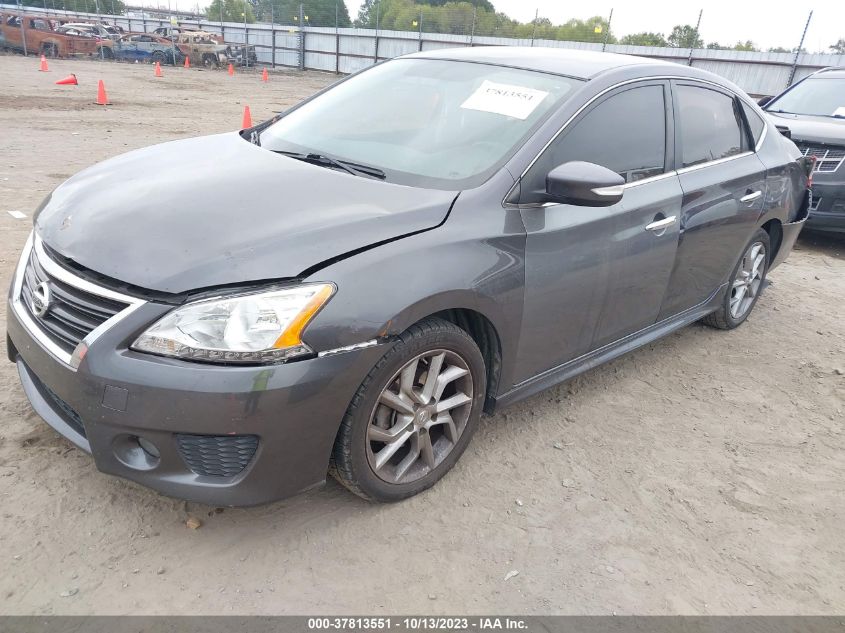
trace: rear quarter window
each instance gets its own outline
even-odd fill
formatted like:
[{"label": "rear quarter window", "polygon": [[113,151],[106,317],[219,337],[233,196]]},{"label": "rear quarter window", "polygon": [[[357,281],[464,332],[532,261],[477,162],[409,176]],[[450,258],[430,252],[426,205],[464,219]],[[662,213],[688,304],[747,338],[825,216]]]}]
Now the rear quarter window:
[{"label": "rear quarter window", "polygon": [[765,125],[764,121],[762,119],[753,108],[744,102],[741,102],[743,111],[753,139],[754,146],[756,147],[762,136]]}]

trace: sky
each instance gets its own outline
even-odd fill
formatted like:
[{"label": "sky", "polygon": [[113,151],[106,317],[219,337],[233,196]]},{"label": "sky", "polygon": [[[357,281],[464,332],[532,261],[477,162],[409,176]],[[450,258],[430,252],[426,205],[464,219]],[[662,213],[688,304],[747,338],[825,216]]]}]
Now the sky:
[{"label": "sky", "polygon": [[[564,0],[491,0],[497,10],[523,22],[532,20],[538,8],[540,17],[546,17],[558,25],[573,17],[582,19],[597,15],[607,16],[613,7],[612,32],[617,35],[646,31],[669,33],[675,24],[695,24],[699,10],[703,9],[700,33],[705,42],[717,41],[725,45],[751,39],[758,47],[765,48],[780,46],[790,48],[797,46],[810,9],[814,10],[804,47],[811,52],[827,52],[827,47],[845,36],[845,0],[812,0],[801,2],[782,0],[702,0],[698,3],[660,0],[591,0],[587,2],[572,2]],[[345,0],[351,16],[356,17],[361,2],[357,0]]]}]

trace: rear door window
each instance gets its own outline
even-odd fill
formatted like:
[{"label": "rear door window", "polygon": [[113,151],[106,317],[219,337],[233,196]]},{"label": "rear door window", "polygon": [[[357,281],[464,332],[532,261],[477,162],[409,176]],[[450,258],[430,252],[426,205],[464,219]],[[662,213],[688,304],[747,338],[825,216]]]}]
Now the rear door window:
[{"label": "rear door window", "polygon": [[736,99],[721,92],[703,87],[687,85],[676,85],[675,96],[678,107],[681,147],[681,167],[688,167],[736,155],[747,149],[747,141],[743,141],[744,136],[742,119]]}]

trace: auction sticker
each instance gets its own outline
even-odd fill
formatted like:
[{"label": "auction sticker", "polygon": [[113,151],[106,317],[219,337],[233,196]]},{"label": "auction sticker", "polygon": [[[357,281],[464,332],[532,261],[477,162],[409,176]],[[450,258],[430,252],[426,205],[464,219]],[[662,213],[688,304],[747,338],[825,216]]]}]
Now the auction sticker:
[{"label": "auction sticker", "polygon": [[480,87],[462,103],[461,108],[489,112],[524,120],[532,113],[549,93],[516,85],[504,84],[484,80]]}]

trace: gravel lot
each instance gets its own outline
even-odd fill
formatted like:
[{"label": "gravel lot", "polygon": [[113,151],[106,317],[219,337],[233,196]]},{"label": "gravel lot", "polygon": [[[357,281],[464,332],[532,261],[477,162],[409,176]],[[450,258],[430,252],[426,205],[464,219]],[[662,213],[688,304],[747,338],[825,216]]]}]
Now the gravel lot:
[{"label": "gravel lot", "polygon": [[[28,407],[12,363],[0,362],[0,579],[0,614],[490,613],[569,614],[835,614],[845,605],[845,376],[845,241],[805,235],[788,261],[776,271],[747,325],[727,334],[696,325],[487,419],[456,469],[432,490],[399,505],[375,506],[361,501],[334,484],[283,502],[251,509],[218,509],[177,501],[96,471],[90,458],[53,433]],[[0,55],[0,286],[7,288],[36,205],[57,184],[85,166],[130,149],[175,138],[237,129],[246,103],[256,120],[265,118],[334,81],[333,74],[279,72],[264,86],[257,74],[165,68],[162,80],[147,66],[51,60],[51,73],[38,73],[38,59]],[[105,79],[112,107],[93,106],[99,78]],[[71,71],[80,78],[76,89],[53,85]],[[185,527],[190,516],[203,522],[199,530]],[[28,216],[17,220],[6,212],[17,210]]]}]

